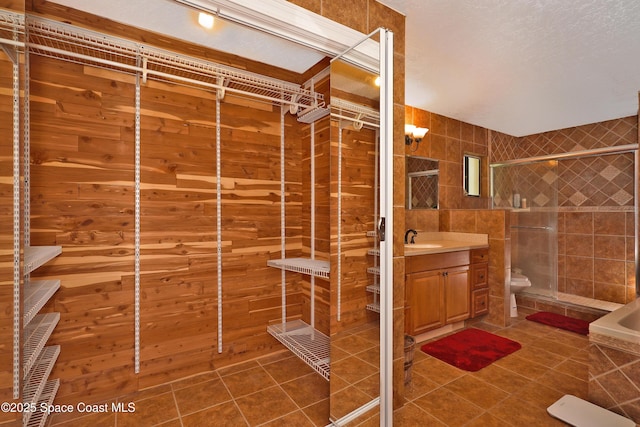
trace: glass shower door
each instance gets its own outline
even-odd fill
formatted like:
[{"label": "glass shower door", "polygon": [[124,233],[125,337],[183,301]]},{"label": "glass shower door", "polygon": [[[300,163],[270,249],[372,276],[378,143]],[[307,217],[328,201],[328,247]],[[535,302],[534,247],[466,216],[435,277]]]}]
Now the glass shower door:
[{"label": "glass shower door", "polygon": [[558,220],[557,173],[558,161],[522,162],[512,162],[492,166],[492,200],[494,208],[503,208],[511,210],[511,275],[524,275],[530,280],[531,286],[525,292],[557,299],[557,270],[558,266],[557,229]]}]

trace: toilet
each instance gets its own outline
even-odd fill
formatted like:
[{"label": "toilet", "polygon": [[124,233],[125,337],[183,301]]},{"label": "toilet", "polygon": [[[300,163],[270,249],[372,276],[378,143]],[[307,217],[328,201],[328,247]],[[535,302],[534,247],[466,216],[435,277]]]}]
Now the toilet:
[{"label": "toilet", "polygon": [[531,286],[530,280],[523,274],[514,272],[511,276],[510,287],[510,317],[516,317],[518,316],[516,300],[515,293],[522,291]]}]

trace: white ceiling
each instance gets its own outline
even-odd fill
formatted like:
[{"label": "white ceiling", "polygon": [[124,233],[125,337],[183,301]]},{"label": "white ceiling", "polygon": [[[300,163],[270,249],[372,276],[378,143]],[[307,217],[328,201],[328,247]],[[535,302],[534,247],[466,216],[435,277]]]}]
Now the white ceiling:
[{"label": "white ceiling", "polygon": [[[520,136],[633,115],[638,112],[638,92],[640,88],[640,0],[380,0],[406,15],[406,101],[409,105],[515,136]],[[321,53],[254,31],[219,21],[210,33],[194,25],[196,13],[170,0],[154,0],[152,9],[145,0],[111,0],[107,1],[53,0],[58,3],[131,25],[167,34],[199,44],[298,72],[304,71],[324,57]]]},{"label": "white ceiling", "polygon": [[521,136],[637,114],[640,85],[640,0],[381,0],[406,15],[406,104],[516,136]]}]

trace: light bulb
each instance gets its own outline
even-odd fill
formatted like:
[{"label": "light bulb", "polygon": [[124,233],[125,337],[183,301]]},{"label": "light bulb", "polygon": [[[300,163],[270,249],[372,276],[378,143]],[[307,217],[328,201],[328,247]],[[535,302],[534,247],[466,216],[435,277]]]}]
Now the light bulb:
[{"label": "light bulb", "polygon": [[203,27],[207,29],[209,29],[213,28],[214,22],[214,16],[203,12],[200,12],[198,16],[198,23]]}]

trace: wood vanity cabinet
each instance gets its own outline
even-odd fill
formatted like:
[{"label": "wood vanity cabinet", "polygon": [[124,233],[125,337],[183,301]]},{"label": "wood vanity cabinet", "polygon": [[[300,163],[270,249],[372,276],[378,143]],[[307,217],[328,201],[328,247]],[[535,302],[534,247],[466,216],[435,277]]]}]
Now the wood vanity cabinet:
[{"label": "wood vanity cabinet", "polygon": [[410,335],[417,335],[453,323],[462,321],[488,312],[488,249],[479,249],[405,257],[406,276],[405,281],[405,332]]},{"label": "wood vanity cabinet", "polygon": [[469,286],[470,256],[470,251],[459,251],[455,252],[413,256],[405,258],[406,265],[405,310],[405,329],[408,334],[415,335],[469,318],[470,314],[470,290]]},{"label": "wood vanity cabinet", "polygon": [[488,247],[481,249],[475,249],[471,251],[471,274],[470,278],[471,284],[471,318],[486,314],[489,312],[489,296],[488,273]]}]

